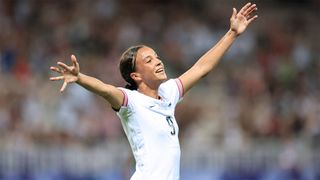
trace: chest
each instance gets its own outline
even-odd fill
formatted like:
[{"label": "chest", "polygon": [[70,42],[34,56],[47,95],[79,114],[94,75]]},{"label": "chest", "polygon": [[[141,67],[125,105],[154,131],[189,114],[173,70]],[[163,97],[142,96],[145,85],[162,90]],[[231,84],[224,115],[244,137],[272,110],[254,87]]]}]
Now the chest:
[{"label": "chest", "polygon": [[173,108],[170,102],[162,102],[160,103],[149,103],[139,106],[141,108],[137,108],[135,113],[136,115],[136,120],[139,121],[140,127],[146,132],[151,135],[158,136],[177,136],[178,134],[178,126],[176,120],[174,116],[174,106]]}]

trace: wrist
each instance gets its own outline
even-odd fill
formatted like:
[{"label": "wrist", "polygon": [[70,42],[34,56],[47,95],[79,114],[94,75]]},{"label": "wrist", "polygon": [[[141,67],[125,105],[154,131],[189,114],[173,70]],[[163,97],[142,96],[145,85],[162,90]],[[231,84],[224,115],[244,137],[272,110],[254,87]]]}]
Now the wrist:
[{"label": "wrist", "polygon": [[83,77],[83,74],[79,72],[77,75],[77,80],[74,82],[79,83],[80,81],[82,75]]},{"label": "wrist", "polygon": [[230,28],[228,32],[226,33],[233,38],[237,38],[240,34],[236,32],[238,31],[235,30]]}]

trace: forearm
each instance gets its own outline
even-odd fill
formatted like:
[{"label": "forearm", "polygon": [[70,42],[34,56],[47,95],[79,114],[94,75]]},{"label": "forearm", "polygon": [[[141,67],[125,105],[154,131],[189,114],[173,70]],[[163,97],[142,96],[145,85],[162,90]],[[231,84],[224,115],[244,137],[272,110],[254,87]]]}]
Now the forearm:
[{"label": "forearm", "polygon": [[198,60],[194,66],[196,67],[203,72],[203,75],[205,75],[211,71],[216,65],[235,40],[237,37],[236,33],[233,31],[229,30],[220,40],[217,44],[208,51]]},{"label": "forearm", "polygon": [[223,55],[228,49],[234,41],[236,39],[237,35],[233,31],[229,30],[221,39],[218,43],[203,55],[190,69],[179,77],[183,84],[185,92],[189,91],[189,89],[193,87],[199,80],[210,72],[215,66]]},{"label": "forearm", "polygon": [[124,96],[121,90],[112,85],[106,84],[99,80],[93,77],[91,77],[81,73],[79,73],[77,82],[76,83],[80,85],[86,89],[96,94],[101,96],[109,102],[114,109],[120,109],[121,105],[122,105]]},{"label": "forearm", "polygon": [[222,37],[220,41],[200,58],[190,69],[179,77],[184,87],[184,91],[186,92],[196,84],[199,80],[210,72],[216,65],[224,54],[229,48],[235,40],[237,36],[244,32],[248,25],[259,16],[256,15],[254,16],[251,14],[257,10],[257,9],[255,4],[247,3],[237,14],[237,10],[233,7],[233,13],[230,19],[230,30]]},{"label": "forearm", "polygon": [[53,77],[49,79],[53,81],[62,80],[64,81],[62,86],[59,92],[63,92],[66,87],[69,83],[76,83],[80,85],[86,89],[96,94],[101,96],[109,102],[114,109],[118,109],[122,106],[124,97],[124,93],[121,90],[114,86],[107,84],[106,84],[99,80],[93,77],[88,76],[84,74],[80,73],[80,68],[75,56],[71,54],[71,60],[73,64],[72,66],[69,66],[61,62],[56,63],[62,68],[62,69],[55,67],[50,67],[51,70],[61,74],[61,76]]},{"label": "forearm", "polygon": [[98,79],[95,78],[81,73],[79,73],[78,78],[79,79],[75,82],[80,85],[86,89],[98,95],[105,97],[109,96],[108,86],[111,86],[104,83]]}]

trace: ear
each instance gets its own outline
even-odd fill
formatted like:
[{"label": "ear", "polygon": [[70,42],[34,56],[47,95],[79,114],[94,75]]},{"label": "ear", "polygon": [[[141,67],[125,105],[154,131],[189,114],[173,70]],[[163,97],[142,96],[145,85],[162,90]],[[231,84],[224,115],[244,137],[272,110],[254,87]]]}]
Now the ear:
[{"label": "ear", "polygon": [[138,82],[142,80],[141,75],[141,74],[136,72],[132,72],[130,75],[131,78],[136,82]]}]

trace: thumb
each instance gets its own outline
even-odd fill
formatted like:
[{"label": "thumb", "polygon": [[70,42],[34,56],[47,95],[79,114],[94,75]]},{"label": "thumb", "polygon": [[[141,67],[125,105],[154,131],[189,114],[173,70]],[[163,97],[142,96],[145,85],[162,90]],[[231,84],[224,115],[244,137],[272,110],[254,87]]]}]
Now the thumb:
[{"label": "thumb", "polygon": [[64,91],[67,85],[67,82],[65,80],[60,90],[61,93]]}]

